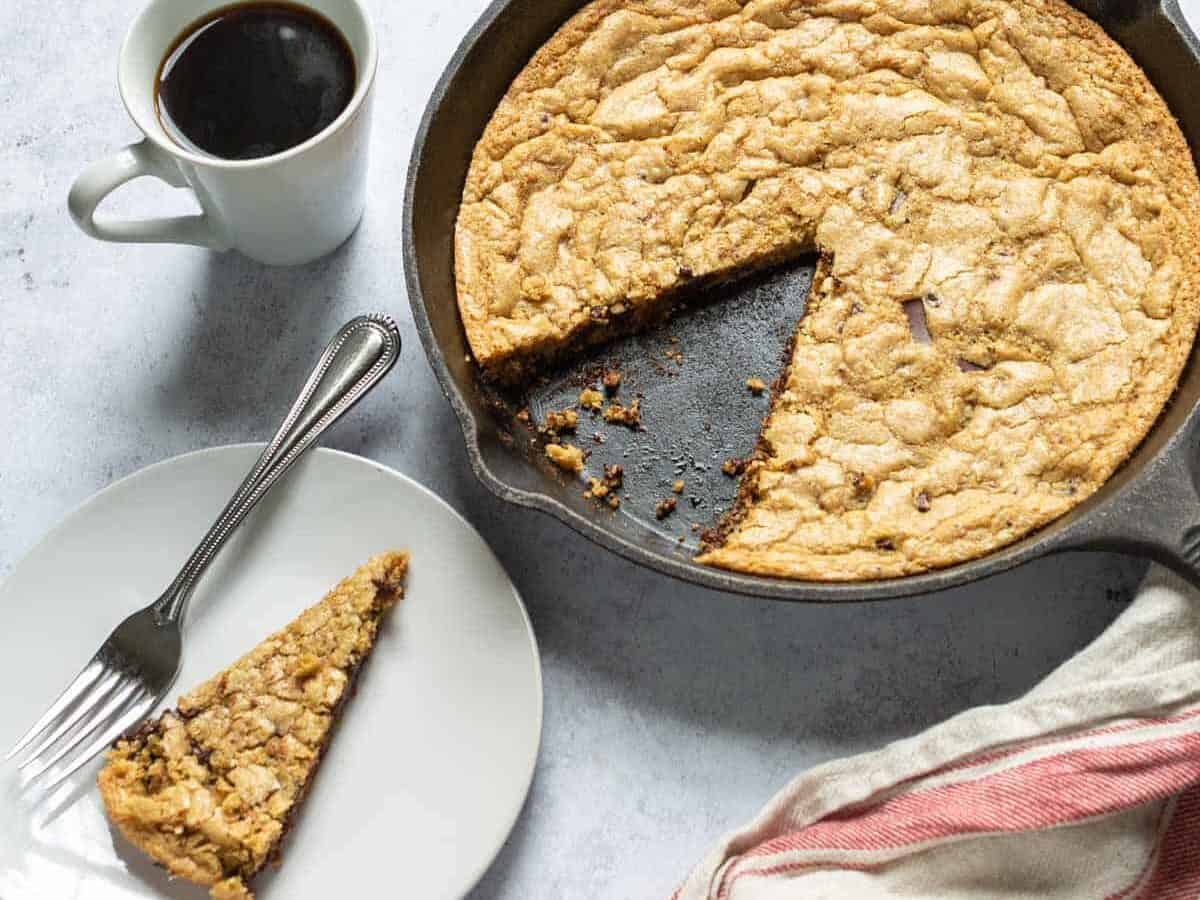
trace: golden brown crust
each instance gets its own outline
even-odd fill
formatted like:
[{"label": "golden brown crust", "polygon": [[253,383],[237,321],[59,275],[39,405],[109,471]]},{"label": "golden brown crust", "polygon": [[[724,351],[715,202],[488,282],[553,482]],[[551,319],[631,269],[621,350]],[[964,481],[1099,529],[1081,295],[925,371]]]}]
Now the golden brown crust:
[{"label": "golden brown crust", "polygon": [[[1004,546],[1092,494],[1141,440],[1170,396],[1193,340],[1200,308],[1197,220],[1200,192],[1191,156],[1172,116],[1140,70],[1098,26],[1059,0],[667,0],[598,0],[566,24],[518,76],[475,150],[457,226],[456,265],[460,309],[473,352],[487,370],[550,352],[603,322],[661,304],[697,278],[721,278],[816,246],[833,260],[828,283],[817,285],[795,343],[787,383],[764,430],[767,450],[746,469],[742,516],[700,561],[749,572],[834,581],[890,577],[950,564]],[[913,340],[902,305],[922,298],[932,344]]]},{"label": "golden brown crust", "polygon": [[370,560],[282,630],[270,636],[229,667],[180,698],[177,708],[116,743],[97,779],[108,816],[127,839],[174,875],[210,887],[214,900],[252,897],[245,883],[274,857],[297,807],[309,787],[341,705],[346,701],[357,670],[372,649],[383,613],[402,596],[408,558],[406,553],[388,552]]},{"label": "golden brown crust", "polygon": [[571,473],[578,473],[582,471],[584,466],[584,456],[581,448],[569,443],[548,443],[544,451],[548,459],[556,466],[564,471]]}]

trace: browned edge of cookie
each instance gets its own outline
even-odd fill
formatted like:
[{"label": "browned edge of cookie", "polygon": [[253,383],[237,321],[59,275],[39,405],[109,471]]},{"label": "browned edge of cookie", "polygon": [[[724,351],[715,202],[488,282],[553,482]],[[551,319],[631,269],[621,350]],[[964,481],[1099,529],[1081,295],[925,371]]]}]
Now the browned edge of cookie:
[{"label": "browned edge of cookie", "polygon": [[608,308],[599,308],[604,312],[576,328],[563,342],[555,344],[545,343],[535,348],[507,356],[493,363],[480,364],[484,379],[501,389],[520,391],[548,370],[569,361],[586,350],[647,329],[666,320],[679,304],[678,292],[672,292],[619,316],[612,316]]},{"label": "browned edge of cookie", "polygon": [[[757,471],[750,468],[749,464],[765,460],[772,454],[772,449],[765,436],[766,426],[775,413],[777,405],[787,385],[792,364],[799,327],[792,331],[782,351],[778,374],[771,384],[768,408],[761,421],[761,425],[754,448],[744,462],[747,464],[740,477],[736,497],[731,508],[718,518],[715,524],[701,533],[698,557],[723,547],[729,536],[744,519],[757,496]],[[804,315],[806,316],[814,294],[825,277],[832,277],[831,259],[822,252],[818,257],[805,305]]]},{"label": "browned edge of cookie", "polygon": [[[374,647],[374,638],[370,649],[354,664],[347,674],[346,688],[330,712],[331,722],[317,750],[315,759],[304,782],[298,790],[295,798],[283,821],[280,833],[265,855],[261,864],[250,873],[242,875],[243,880],[248,881],[258,875],[269,864],[277,866],[281,860],[283,842],[293,827],[297,814],[311,788],[349,699],[355,695],[362,668],[369,658]],[[403,580],[407,573],[407,562],[403,574],[392,583],[382,584],[375,582],[378,591],[371,610],[378,628],[382,626],[384,614],[404,596]]]},{"label": "browned edge of cookie", "polygon": [[780,248],[735,270],[716,272],[700,277],[686,277],[674,287],[622,314],[614,315],[610,308],[598,307],[592,318],[574,328],[565,341],[553,345],[545,344],[531,350],[510,355],[493,364],[480,364],[485,379],[500,388],[520,390],[555,365],[578,357],[582,351],[609,343],[619,338],[644,331],[665,321],[676,312],[691,306],[701,306],[713,301],[706,295],[709,290],[753,276],[813,253],[815,248],[806,244],[796,244]]}]

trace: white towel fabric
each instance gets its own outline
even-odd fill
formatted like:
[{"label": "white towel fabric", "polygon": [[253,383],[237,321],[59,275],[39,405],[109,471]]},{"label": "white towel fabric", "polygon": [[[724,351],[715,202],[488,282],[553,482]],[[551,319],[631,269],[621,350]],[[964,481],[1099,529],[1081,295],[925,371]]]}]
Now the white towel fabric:
[{"label": "white towel fabric", "polygon": [[1094,642],[1015,703],[969,710],[919,735],[866,754],[825,764],[795,778],[746,826],[721,839],[674,894],[677,900],[780,900],[784,898],[1022,898],[1156,900],[1200,897],[1200,597],[1176,576],[1154,566],[1131,606]]}]

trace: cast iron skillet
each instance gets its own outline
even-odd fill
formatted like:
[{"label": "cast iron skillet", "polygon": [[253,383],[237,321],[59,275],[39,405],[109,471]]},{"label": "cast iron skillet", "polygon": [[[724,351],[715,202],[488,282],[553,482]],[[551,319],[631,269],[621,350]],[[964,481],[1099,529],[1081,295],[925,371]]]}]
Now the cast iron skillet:
[{"label": "cast iron skillet", "polygon": [[[797,601],[861,601],[936,591],[991,575],[1036,557],[1068,550],[1110,550],[1149,556],[1200,584],[1200,413],[1200,371],[1194,350],[1175,396],[1143,444],[1099,492],[1047,527],[995,553],[926,574],[871,582],[827,583],[782,580],[727,572],[695,564],[696,527],[710,526],[733,499],[736,483],[719,471],[722,458],[746,455],[753,447],[767,400],[750,396],[743,383],[752,374],[772,382],[779,369],[784,344],[801,315],[811,277],[811,260],[720,289],[719,302],[694,304],[656,331],[620,341],[554,375],[517,404],[498,397],[480,379],[469,353],[457,311],[453,271],[453,228],[471,151],[497,103],[530,56],[583,4],[583,0],[495,0],[464,39],[433,92],[414,142],[404,206],[403,243],[408,292],[417,328],[432,367],[463,428],[471,465],[482,482],[502,499],[551,514],[601,546],[668,575],[720,590]],[[1200,82],[1200,46],[1173,0],[1080,0],[1074,4],[1107,30],[1146,71],[1180,122],[1194,155],[1200,145],[1200,107],[1192,93]],[[598,474],[602,463],[620,463],[627,473],[621,509],[616,513],[582,497],[582,484],[551,469],[533,432],[513,419],[520,402],[527,402],[534,418],[571,402],[605,364],[617,364],[625,376],[618,397],[642,396],[646,431],[636,432],[583,419],[576,442],[592,450],[588,474]],[[676,512],[659,522],[652,510],[677,478],[687,483]]]}]

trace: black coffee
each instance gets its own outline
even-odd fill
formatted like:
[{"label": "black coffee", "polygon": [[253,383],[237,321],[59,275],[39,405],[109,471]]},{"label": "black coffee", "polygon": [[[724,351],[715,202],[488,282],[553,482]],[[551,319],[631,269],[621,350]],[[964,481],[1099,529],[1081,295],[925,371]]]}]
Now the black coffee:
[{"label": "black coffee", "polygon": [[225,159],[249,159],[272,155],[297,145],[322,131],[344,110],[354,93],[356,78],[354,57],[346,40],[333,24],[311,10],[284,3],[250,3],[222,9],[192,25],[175,43],[160,67],[156,96],[159,119],[172,138],[183,147]]}]

